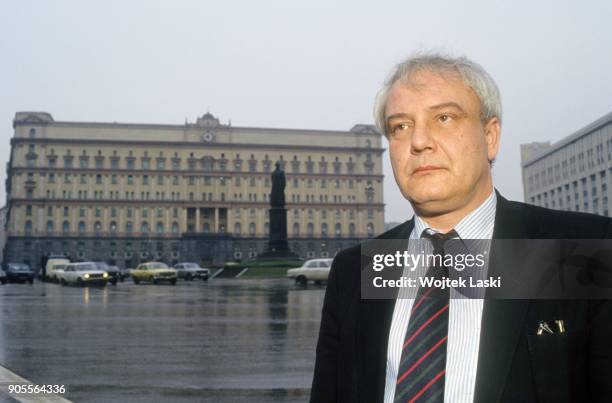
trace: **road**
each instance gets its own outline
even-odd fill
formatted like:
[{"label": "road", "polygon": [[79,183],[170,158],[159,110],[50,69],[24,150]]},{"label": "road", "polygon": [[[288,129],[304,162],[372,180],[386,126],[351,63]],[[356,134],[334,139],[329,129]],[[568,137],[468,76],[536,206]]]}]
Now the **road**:
[{"label": "road", "polygon": [[273,279],[212,279],[208,282],[180,282],[176,285],[135,285],[128,281],[103,288],[78,288],[36,282],[32,285],[12,284],[0,286],[0,365],[36,384],[63,384],[68,391],[62,397],[75,402],[270,402],[307,402],[309,396],[324,290],[324,286],[298,287],[286,278]]}]

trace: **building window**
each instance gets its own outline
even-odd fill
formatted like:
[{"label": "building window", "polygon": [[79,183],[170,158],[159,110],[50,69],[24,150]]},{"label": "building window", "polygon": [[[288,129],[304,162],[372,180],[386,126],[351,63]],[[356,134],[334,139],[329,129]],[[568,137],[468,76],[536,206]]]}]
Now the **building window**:
[{"label": "building window", "polygon": [[52,234],[54,230],[54,224],[52,220],[49,220],[47,223],[47,232],[48,234]]},{"label": "building window", "polygon": [[314,227],[313,223],[310,223],[310,221],[307,225],[307,234],[310,238],[311,237],[314,235]]},{"label": "building window", "polygon": [[102,225],[100,221],[96,221],[94,224],[94,231],[96,235],[99,235],[102,231]]},{"label": "building window", "polygon": [[300,229],[299,222],[298,224],[297,222],[293,224],[293,236],[298,237],[300,234]]},{"label": "building window", "polygon": [[64,221],[62,225],[62,230],[63,234],[68,234],[70,231],[70,225],[68,221]]},{"label": "building window", "polygon": [[112,234],[116,233],[117,229],[117,223],[114,221],[112,221],[109,226],[109,229]]},{"label": "building window", "polygon": [[145,234],[149,233],[149,226],[147,222],[143,222],[141,225],[141,233]]},{"label": "building window", "polygon": [[78,225],[78,231],[80,234],[84,234],[86,231],[86,225],[82,220]]},{"label": "building window", "polygon": [[321,234],[323,237],[327,237],[328,235],[328,227],[327,223],[322,223],[321,226]]},{"label": "building window", "polygon": [[126,222],[126,233],[131,234],[133,231],[133,223],[131,221],[127,221],[129,222]]},{"label": "building window", "polygon": [[26,208],[26,216],[32,216],[32,207],[31,205],[27,205]]},{"label": "building window", "polygon": [[83,174],[81,174],[80,177],[80,184],[87,184],[87,175]]},{"label": "building window", "polygon": [[179,233],[179,226],[177,222],[173,222],[172,225],[172,233],[177,234]]},{"label": "building window", "polygon": [[249,233],[252,237],[253,236],[256,234],[256,224],[253,222],[252,221],[249,225]]},{"label": "building window", "polygon": [[374,234],[374,227],[372,223],[371,222],[367,224],[367,235],[368,237],[372,237]]},{"label": "building window", "polygon": [[28,219],[25,223],[24,232],[25,230],[25,235],[31,235],[32,233],[32,222],[29,220]]},{"label": "building window", "polygon": [[241,224],[240,222],[236,222],[234,225],[234,234],[236,235],[240,235],[241,233]]},{"label": "building window", "polygon": [[164,233],[164,224],[162,222],[158,222],[156,226],[156,231],[159,235],[160,234]]}]

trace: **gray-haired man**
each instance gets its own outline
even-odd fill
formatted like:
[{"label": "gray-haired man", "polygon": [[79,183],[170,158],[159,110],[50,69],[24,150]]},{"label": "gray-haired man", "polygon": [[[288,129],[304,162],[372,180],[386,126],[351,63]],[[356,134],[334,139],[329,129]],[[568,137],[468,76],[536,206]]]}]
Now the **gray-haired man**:
[{"label": "gray-haired man", "polygon": [[[612,401],[612,309],[610,301],[472,300],[447,300],[446,304],[430,303],[425,298],[376,300],[360,299],[360,246],[340,252],[334,260],[325,297],[311,398],[311,402],[529,402]],[[378,128],[388,138],[390,156],[396,182],[415,212],[414,218],[377,237],[388,239],[404,239],[415,240],[432,236],[468,239],[525,239],[612,238],[612,220],[594,215],[555,211],[506,200],[493,187],[491,168],[499,149],[501,126],[501,103],[498,89],[490,75],[477,64],[467,59],[428,54],[415,56],[397,65],[376,99],[375,117]],[[545,338],[535,333],[543,319],[554,319],[564,324],[563,330]]]}]

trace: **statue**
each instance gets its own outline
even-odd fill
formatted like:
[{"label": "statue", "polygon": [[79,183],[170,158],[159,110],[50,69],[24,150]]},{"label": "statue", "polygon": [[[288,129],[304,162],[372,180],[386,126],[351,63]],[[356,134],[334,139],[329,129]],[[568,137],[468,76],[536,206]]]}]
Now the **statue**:
[{"label": "statue", "polygon": [[293,254],[288,246],[287,233],[287,212],[285,204],[285,197],[284,193],[286,184],[285,174],[280,167],[280,163],[276,161],[275,168],[271,176],[272,182],[272,187],[270,196],[269,225],[269,239],[267,249],[260,257],[264,259],[297,259],[297,255]]},{"label": "statue", "polygon": [[286,184],[285,174],[280,168],[280,163],[276,161],[275,168],[272,174],[272,178],[271,203],[271,207],[285,207],[285,197],[284,192]]}]

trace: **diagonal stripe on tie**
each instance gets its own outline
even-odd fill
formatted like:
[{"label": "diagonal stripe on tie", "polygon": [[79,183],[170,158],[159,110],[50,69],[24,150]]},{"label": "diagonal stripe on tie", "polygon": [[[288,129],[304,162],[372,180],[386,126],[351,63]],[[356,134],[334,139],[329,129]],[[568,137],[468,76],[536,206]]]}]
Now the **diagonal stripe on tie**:
[{"label": "diagonal stripe on tie", "polygon": [[402,385],[401,392],[395,395],[394,402],[404,402],[408,400],[403,397],[407,395],[413,395],[420,389],[416,387],[423,384],[422,380],[426,377],[430,380],[436,372],[439,365],[444,358],[443,354],[438,354],[429,365],[425,370],[420,370],[416,377],[409,379],[413,382],[404,381],[405,385]]},{"label": "diagonal stripe on tie", "polygon": [[446,342],[448,336],[444,336],[443,338],[439,340],[432,346],[424,354],[420,356],[418,360],[414,363],[398,378],[397,383],[400,383],[416,368],[431,354],[442,345]]},{"label": "diagonal stripe on tie", "polygon": [[[407,402],[409,403],[413,403],[427,391],[431,388],[432,385],[436,383],[439,379],[443,377],[445,370],[442,370],[437,374],[412,398]],[[435,393],[438,394],[440,390],[436,390]]]},{"label": "diagonal stripe on tie", "polygon": [[400,368],[409,368],[408,363],[411,362],[415,362],[415,357],[419,352],[426,351],[438,340],[443,337],[446,333],[446,328],[445,323],[441,322],[434,327],[430,332],[428,332],[427,336],[418,341],[408,347],[408,349],[402,357],[400,364]]},{"label": "diagonal stripe on tie", "polygon": [[422,324],[417,328],[405,342],[403,345],[403,349],[407,347],[426,327],[439,316],[443,314],[447,309],[448,309],[449,305],[448,303],[442,307],[436,312],[432,315]]}]

